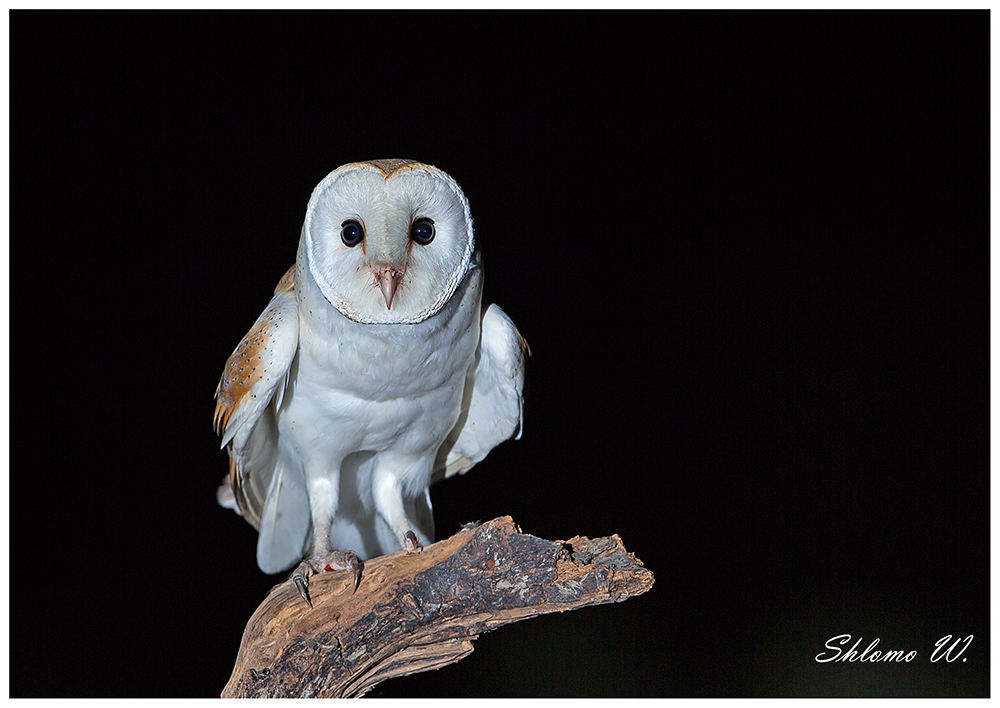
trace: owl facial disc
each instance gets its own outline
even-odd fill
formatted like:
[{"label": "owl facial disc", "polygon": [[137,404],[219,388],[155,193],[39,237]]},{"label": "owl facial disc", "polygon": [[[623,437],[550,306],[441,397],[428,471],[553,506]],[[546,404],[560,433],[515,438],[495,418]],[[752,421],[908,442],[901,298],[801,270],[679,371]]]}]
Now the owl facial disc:
[{"label": "owl facial disc", "polygon": [[314,190],[308,205],[300,245],[300,257],[325,298],[343,315],[362,324],[418,323],[438,312],[451,297],[469,270],[475,242],[468,202],[457,183],[449,175],[429,165],[405,160],[379,160],[347,164],[330,173]]}]

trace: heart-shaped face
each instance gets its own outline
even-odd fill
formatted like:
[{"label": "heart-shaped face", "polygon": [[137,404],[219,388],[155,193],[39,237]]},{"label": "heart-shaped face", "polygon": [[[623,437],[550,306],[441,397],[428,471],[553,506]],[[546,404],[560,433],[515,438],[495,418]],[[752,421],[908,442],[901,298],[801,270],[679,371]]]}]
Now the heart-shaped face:
[{"label": "heart-shaped face", "polygon": [[457,183],[447,173],[425,164],[403,160],[380,160],[347,164],[332,172],[314,189],[308,205],[300,243],[299,258],[325,298],[343,315],[362,324],[410,324],[422,321],[441,310],[468,272],[474,247],[472,221],[467,200]]}]

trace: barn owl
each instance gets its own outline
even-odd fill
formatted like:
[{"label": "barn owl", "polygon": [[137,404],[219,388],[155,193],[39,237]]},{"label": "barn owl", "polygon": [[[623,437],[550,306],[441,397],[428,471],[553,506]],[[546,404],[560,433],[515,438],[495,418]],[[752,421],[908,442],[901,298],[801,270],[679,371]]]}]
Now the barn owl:
[{"label": "barn owl", "polygon": [[294,266],[281,279],[268,306],[226,362],[216,393],[215,426],[230,457],[230,471],[218,493],[219,503],[242,514],[259,532],[256,561],[265,574],[294,569],[291,578],[307,603],[309,577],[322,571],[351,570],[358,588],[361,560],[402,549],[413,552],[432,541],[434,533],[429,488],[431,481],[467,471],[498,444],[522,432],[524,358],[528,347],[508,316],[496,305],[482,306],[483,266],[475,245],[469,202],[450,175],[432,166],[408,160],[376,160],[340,166],[319,183],[309,199]]}]

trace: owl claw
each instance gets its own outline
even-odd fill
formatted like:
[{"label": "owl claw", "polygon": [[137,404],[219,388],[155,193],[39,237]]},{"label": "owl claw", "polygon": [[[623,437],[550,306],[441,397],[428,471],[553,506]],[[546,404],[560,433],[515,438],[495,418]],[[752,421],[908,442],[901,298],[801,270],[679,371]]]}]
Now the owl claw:
[{"label": "owl claw", "polygon": [[350,553],[350,559],[348,563],[348,569],[353,572],[354,582],[352,589],[352,595],[356,592],[360,582],[361,572],[361,564],[354,553]]},{"label": "owl claw", "polygon": [[418,540],[415,534],[412,530],[407,530],[404,536],[404,547],[407,552],[416,552],[422,550],[422,546]]},{"label": "owl claw", "polygon": [[304,564],[303,562],[293,573],[291,578],[301,597],[306,601],[311,609],[312,605],[308,591],[308,576],[303,573],[302,570]]},{"label": "owl claw", "polygon": [[291,579],[302,598],[312,607],[311,599],[308,592],[309,580],[310,576],[325,572],[330,572],[342,570],[352,570],[354,581],[352,588],[352,596],[356,591],[360,582],[362,564],[355,553],[348,551],[334,551],[325,555],[319,555],[303,560],[291,575]]}]

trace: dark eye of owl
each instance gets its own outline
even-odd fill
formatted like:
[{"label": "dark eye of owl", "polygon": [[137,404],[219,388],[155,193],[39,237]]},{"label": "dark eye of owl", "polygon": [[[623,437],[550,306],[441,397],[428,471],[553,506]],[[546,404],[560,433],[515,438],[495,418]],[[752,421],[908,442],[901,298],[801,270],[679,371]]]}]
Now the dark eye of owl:
[{"label": "dark eye of owl", "polygon": [[412,223],[410,231],[410,236],[413,241],[421,245],[429,244],[433,239],[435,234],[434,221],[428,218],[419,218]]},{"label": "dark eye of owl", "polygon": [[364,231],[360,224],[354,220],[347,220],[342,223],[342,229],[341,236],[343,243],[349,247],[353,247],[360,243],[364,238]]}]

